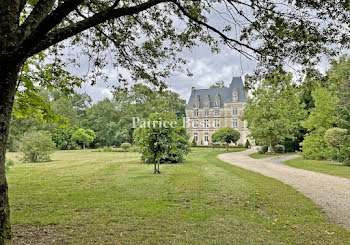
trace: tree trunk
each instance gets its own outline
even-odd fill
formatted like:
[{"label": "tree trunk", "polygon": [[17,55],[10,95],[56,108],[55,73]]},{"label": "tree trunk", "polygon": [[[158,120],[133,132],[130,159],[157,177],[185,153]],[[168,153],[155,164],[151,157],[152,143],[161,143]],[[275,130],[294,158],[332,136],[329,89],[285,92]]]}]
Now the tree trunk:
[{"label": "tree trunk", "polygon": [[19,71],[21,66],[21,62],[14,63],[6,62],[6,60],[0,64],[0,244],[5,244],[6,240],[11,238],[10,215],[10,208],[8,198],[8,187],[6,178],[5,173],[5,156],[10,123],[11,114],[14,102],[14,99],[16,91],[16,87],[18,76]]},{"label": "tree trunk", "polygon": [[157,169],[159,175],[160,171],[160,169],[159,171],[160,167],[160,157],[158,160],[158,171]]}]

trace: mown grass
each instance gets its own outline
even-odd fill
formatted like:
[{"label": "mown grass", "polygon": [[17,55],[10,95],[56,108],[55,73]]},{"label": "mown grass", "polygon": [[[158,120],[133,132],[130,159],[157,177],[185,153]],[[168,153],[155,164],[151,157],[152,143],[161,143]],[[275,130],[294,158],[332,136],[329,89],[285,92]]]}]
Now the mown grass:
[{"label": "mown grass", "polygon": [[311,201],[292,188],[276,180],[224,163],[216,158],[217,153],[225,153],[226,149],[205,149],[194,148],[184,164],[161,165],[162,174],[154,176],[152,166],[140,163],[138,153],[113,153],[82,151],[62,151],[54,153],[52,162],[36,164],[19,162],[17,154],[8,154],[9,158],[16,160],[15,165],[8,174],[12,219],[13,224],[24,224],[30,226],[54,224],[59,231],[67,235],[67,244],[347,244],[350,239],[350,232],[331,223]]},{"label": "mown grass", "polygon": [[305,159],[301,157],[297,158],[286,161],[283,163],[285,164],[292,167],[308,170],[327,174],[332,175],[343,177],[350,178],[350,167],[338,164],[335,164],[328,161],[308,160]]},{"label": "mown grass", "polygon": [[271,154],[267,154],[253,153],[248,156],[254,159],[261,159],[274,157],[281,156],[285,156],[294,154],[296,153],[292,153],[276,154],[278,153]]}]

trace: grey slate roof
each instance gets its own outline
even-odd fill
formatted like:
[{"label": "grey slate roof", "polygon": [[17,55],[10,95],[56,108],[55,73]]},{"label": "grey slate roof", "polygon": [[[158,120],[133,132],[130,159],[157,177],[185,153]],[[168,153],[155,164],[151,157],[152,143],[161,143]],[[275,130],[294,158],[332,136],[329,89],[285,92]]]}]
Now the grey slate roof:
[{"label": "grey slate roof", "polygon": [[247,101],[246,96],[244,90],[244,85],[242,80],[241,77],[233,77],[232,81],[229,87],[221,88],[198,89],[196,89],[192,92],[186,108],[189,109],[193,109],[193,103],[195,99],[195,98],[198,94],[200,101],[200,107],[198,108],[203,108],[206,95],[209,95],[210,99],[210,105],[211,109],[214,105],[214,102],[217,94],[219,94],[221,99],[220,103],[220,107],[222,108],[224,107],[224,103],[227,103],[232,102],[232,95],[234,88],[236,88],[238,92],[238,102],[245,102]]}]

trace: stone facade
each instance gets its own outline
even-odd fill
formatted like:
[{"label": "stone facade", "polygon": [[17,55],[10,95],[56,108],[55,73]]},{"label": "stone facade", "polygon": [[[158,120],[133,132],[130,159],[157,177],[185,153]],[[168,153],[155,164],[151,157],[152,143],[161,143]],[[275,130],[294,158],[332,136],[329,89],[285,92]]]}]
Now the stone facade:
[{"label": "stone facade", "polygon": [[194,137],[199,145],[209,145],[211,142],[211,135],[219,128],[228,127],[232,127],[239,131],[241,136],[237,144],[245,144],[248,136],[248,132],[244,121],[240,119],[243,114],[246,101],[246,96],[242,79],[239,77],[234,77],[229,87],[221,88],[199,89],[192,88],[192,92],[186,108],[186,115],[188,127],[188,131],[191,136],[191,143]]}]

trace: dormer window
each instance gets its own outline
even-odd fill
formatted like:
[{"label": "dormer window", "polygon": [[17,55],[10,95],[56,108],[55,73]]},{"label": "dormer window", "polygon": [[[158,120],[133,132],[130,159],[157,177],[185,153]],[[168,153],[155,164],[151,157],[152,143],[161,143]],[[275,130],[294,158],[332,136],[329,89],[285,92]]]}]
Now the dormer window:
[{"label": "dormer window", "polygon": [[210,107],[210,99],[209,95],[206,95],[204,102],[204,107]]},{"label": "dormer window", "polygon": [[238,102],[238,92],[236,88],[234,88],[232,94],[232,102]]},{"label": "dormer window", "polygon": [[196,95],[196,96],[193,103],[193,107],[195,108],[199,108],[200,104],[200,100],[198,95]]},{"label": "dormer window", "polygon": [[215,98],[214,106],[219,107],[220,105],[220,96],[218,93]]}]

